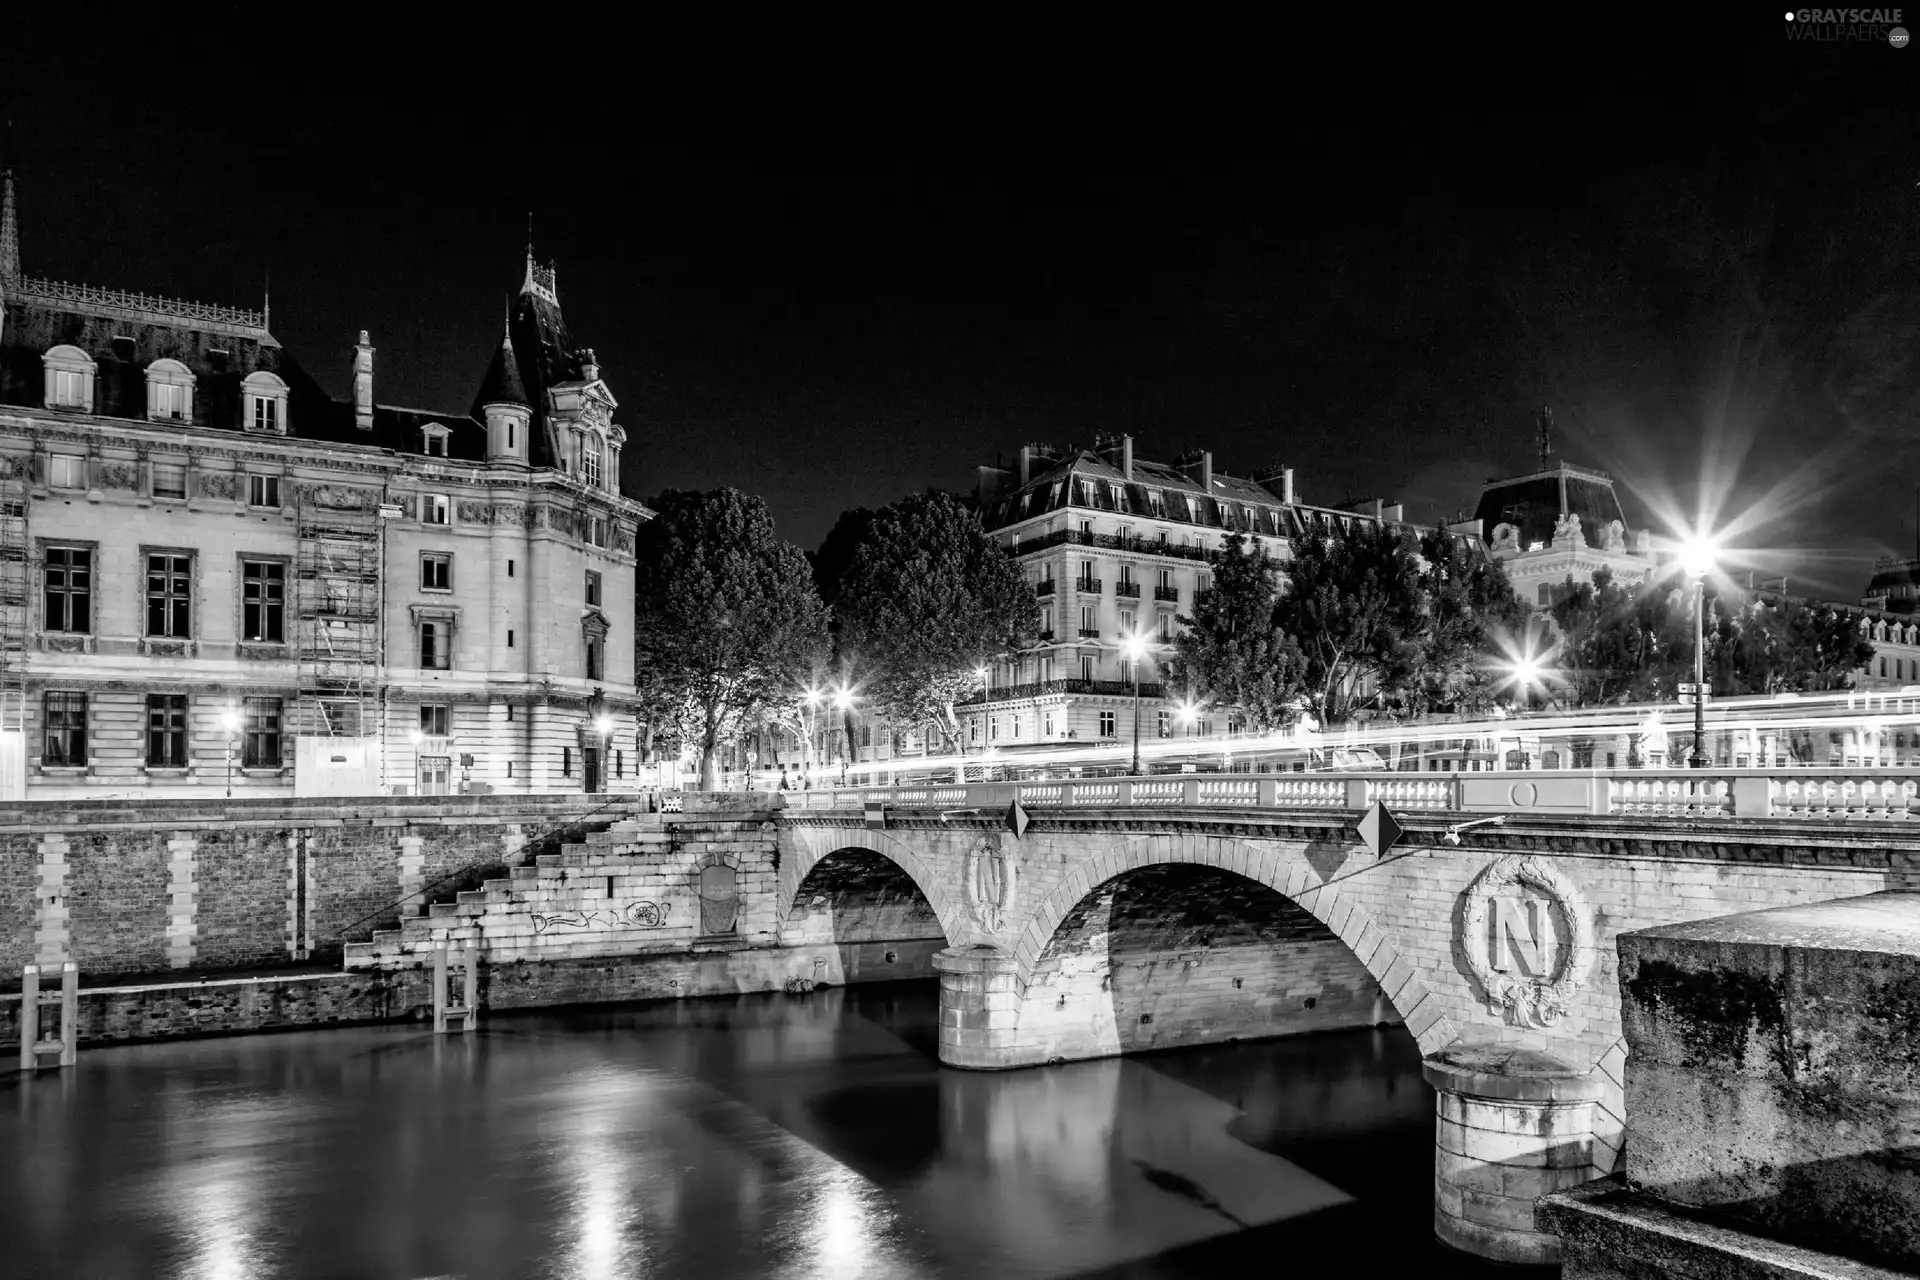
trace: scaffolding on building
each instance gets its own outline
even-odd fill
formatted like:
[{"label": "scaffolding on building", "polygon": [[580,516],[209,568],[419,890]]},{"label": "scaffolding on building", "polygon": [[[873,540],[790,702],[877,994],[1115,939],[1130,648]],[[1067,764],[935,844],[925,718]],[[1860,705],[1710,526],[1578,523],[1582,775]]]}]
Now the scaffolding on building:
[{"label": "scaffolding on building", "polygon": [[326,737],[357,737],[376,733],[376,709],[379,695],[381,606],[382,538],[379,513],[314,507],[303,502],[296,511],[298,547],[295,580],[299,705],[292,724],[293,733]]},{"label": "scaffolding on building", "polygon": [[28,531],[29,498],[25,481],[17,476],[0,482],[0,774],[0,797],[11,797],[23,793],[27,721],[26,702],[26,668],[29,607],[32,592],[30,546]]}]

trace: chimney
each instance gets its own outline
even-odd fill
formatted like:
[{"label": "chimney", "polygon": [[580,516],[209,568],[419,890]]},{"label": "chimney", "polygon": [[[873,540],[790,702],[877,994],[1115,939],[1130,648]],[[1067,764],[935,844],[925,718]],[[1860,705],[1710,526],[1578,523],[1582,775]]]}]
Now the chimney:
[{"label": "chimney", "polygon": [[1200,483],[1204,493],[1211,495],[1213,470],[1211,452],[1203,451],[1201,457],[1201,470]]},{"label": "chimney", "polygon": [[1022,445],[1019,456],[1018,476],[1020,485],[1025,486],[1031,478],[1032,447],[1028,445]]},{"label": "chimney", "polygon": [[1130,434],[1122,436],[1122,463],[1121,470],[1126,481],[1131,482],[1133,478],[1133,442]]},{"label": "chimney", "polygon": [[1281,472],[1282,488],[1281,497],[1283,504],[1291,506],[1295,504],[1294,478],[1294,470],[1290,467],[1284,467]]},{"label": "chimney", "polygon": [[373,362],[374,348],[370,345],[368,331],[361,330],[353,359],[353,402],[356,428],[363,431],[370,431],[373,426]]}]

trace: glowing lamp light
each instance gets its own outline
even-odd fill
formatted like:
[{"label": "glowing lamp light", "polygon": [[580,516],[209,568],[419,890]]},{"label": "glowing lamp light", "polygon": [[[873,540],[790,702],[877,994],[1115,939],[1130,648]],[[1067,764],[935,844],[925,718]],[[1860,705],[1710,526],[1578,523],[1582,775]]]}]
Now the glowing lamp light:
[{"label": "glowing lamp light", "polygon": [[849,689],[841,688],[835,692],[833,702],[836,709],[843,710],[849,709],[854,701],[854,695]]},{"label": "glowing lamp light", "polygon": [[805,692],[804,699],[807,706],[811,708],[819,706],[824,696],[820,690],[810,686]]},{"label": "glowing lamp light", "polygon": [[224,728],[231,733],[239,728],[242,720],[239,710],[229,705],[221,714],[220,721]]},{"label": "glowing lamp light", "polygon": [[1136,634],[1124,637],[1122,643],[1122,651],[1125,657],[1136,662],[1146,654],[1147,644],[1143,636]]},{"label": "glowing lamp light", "polygon": [[412,743],[417,747],[424,739],[424,734],[419,728],[415,727],[410,731],[409,736]]},{"label": "glowing lamp light", "polygon": [[1176,717],[1180,723],[1185,724],[1191,723],[1198,717],[1199,705],[1189,700],[1181,703],[1176,709]]},{"label": "glowing lamp light", "polygon": [[1684,572],[1691,578],[1700,579],[1712,572],[1716,564],[1718,548],[1712,540],[1704,536],[1696,536],[1681,543],[1678,560]]},{"label": "glowing lamp light", "polygon": [[609,715],[601,715],[595,719],[594,724],[596,731],[603,736],[610,736],[614,729],[614,719]]},{"label": "glowing lamp light", "polygon": [[1532,658],[1524,658],[1516,661],[1511,665],[1514,678],[1522,687],[1539,682],[1542,675],[1542,668],[1538,661]]}]

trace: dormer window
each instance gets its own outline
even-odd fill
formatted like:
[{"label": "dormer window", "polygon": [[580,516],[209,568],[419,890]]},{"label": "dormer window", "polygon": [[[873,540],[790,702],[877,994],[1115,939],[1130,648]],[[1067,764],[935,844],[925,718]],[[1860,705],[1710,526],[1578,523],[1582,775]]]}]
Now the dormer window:
[{"label": "dormer window", "polygon": [[285,434],[287,427],[287,384],[275,374],[261,369],[249,375],[242,383],[245,419],[248,429],[257,432],[271,434]]},{"label": "dormer window", "polygon": [[441,424],[430,424],[423,429],[423,450],[426,457],[448,457],[449,429]]},{"label": "dormer window", "polygon": [[45,400],[47,408],[86,412],[92,412],[95,363],[85,352],[71,345],[59,345],[48,350],[43,358],[45,373]]},{"label": "dormer window", "polygon": [[190,421],[192,417],[193,376],[190,370],[178,360],[162,359],[151,363],[146,370],[148,398],[148,415],[151,419],[166,421]]},{"label": "dormer window", "polygon": [[588,486],[598,488],[601,483],[602,464],[601,447],[597,436],[589,434],[581,438],[581,477]]}]

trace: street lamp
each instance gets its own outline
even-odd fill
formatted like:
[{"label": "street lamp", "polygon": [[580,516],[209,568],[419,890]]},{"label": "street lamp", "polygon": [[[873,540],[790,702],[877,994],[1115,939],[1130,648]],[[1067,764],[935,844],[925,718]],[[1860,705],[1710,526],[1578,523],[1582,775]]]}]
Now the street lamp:
[{"label": "street lamp", "polygon": [[1133,707],[1133,740],[1131,776],[1140,776],[1140,718],[1139,665],[1147,650],[1145,638],[1137,633],[1125,637],[1122,642],[1122,652],[1128,661],[1132,687]]},{"label": "street lamp", "polygon": [[232,790],[234,739],[242,723],[242,718],[237,708],[230,703],[221,714],[220,721],[226,732],[226,798],[232,798]]},{"label": "street lamp", "polygon": [[845,739],[845,748],[842,759],[841,786],[847,785],[847,774],[848,762],[853,752],[852,728],[849,713],[856,697],[846,686],[842,686],[834,692],[833,707],[842,714],[842,727]]},{"label": "street lamp", "polygon": [[1709,765],[1704,748],[1704,718],[1705,696],[1704,665],[1704,580],[1714,570],[1717,548],[1711,539],[1703,535],[1697,535],[1680,546],[1679,562],[1682,569],[1692,579],[1695,623],[1694,668],[1694,741],[1688,764],[1690,768],[1703,769]]}]

